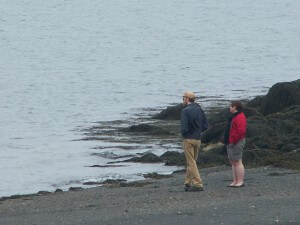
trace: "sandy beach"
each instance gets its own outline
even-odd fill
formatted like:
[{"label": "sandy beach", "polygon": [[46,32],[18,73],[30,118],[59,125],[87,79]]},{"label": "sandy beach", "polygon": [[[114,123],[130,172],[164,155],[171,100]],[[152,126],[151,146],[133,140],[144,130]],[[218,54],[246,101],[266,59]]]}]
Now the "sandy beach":
[{"label": "sandy beach", "polygon": [[91,225],[95,224],[152,224],[232,224],[246,225],[255,224],[272,224],[293,225],[300,224],[300,175],[298,171],[269,167],[263,167],[246,170],[246,186],[242,188],[227,188],[231,178],[231,170],[227,165],[200,170],[205,187],[204,192],[183,192],[183,185],[184,173],[178,173],[163,179],[150,179],[129,185],[110,184],[95,188],[33,196],[27,196],[17,199],[9,199],[0,201],[0,224],[10,225],[71,224],[87,224]]}]

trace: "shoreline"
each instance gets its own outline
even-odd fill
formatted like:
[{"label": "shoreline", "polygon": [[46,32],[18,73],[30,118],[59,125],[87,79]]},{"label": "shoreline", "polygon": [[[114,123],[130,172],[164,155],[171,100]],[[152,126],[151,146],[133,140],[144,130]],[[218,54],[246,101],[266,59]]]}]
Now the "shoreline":
[{"label": "shoreline", "polygon": [[[296,158],[299,157],[300,131],[299,127],[300,123],[299,113],[300,111],[299,100],[294,96],[295,88],[298,92],[300,97],[300,80],[291,82],[279,83],[274,85],[266,96],[258,96],[254,99],[245,101],[245,112],[248,124],[245,157],[246,166],[254,167],[271,165],[293,169],[300,169],[300,165]],[[121,157],[116,154],[110,152],[111,145],[105,148],[95,147],[92,155],[102,157],[111,160],[107,163],[102,165],[91,165],[86,167],[119,167],[118,163],[132,162],[149,163],[163,163],[167,166],[184,166],[185,160],[180,144],[181,142],[181,137],[179,133],[179,119],[182,108],[182,103],[168,107],[164,110],[154,115],[152,113],[138,117],[128,122],[124,120],[99,122],[96,126],[87,128],[82,130],[84,138],[80,139],[81,141],[98,140],[111,143],[120,143],[129,145],[123,149],[129,152],[126,156],[122,155]],[[210,109],[208,114],[211,126],[208,130],[203,133],[201,149],[197,163],[203,167],[211,167],[225,164],[228,160],[221,143],[222,133],[224,130],[224,123],[227,119],[229,113],[227,108],[219,107],[220,108]],[[289,105],[278,105],[279,100],[284,92],[290,98]],[[13,195],[0,198],[0,199],[19,198],[23,196],[39,195],[51,192],[41,191],[35,194],[21,195]],[[153,154],[157,148],[165,153],[159,156]],[[130,154],[131,150],[135,150],[138,145],[140,149],[140,153]],[[105,181],[101,183],[94,183],[97,185],[105,184]],[[71,189],[80,189],[77,187],[71,187]],[[166,146],[172,144],[171,148]],[[83,183],[79,186],[85,187]],[[118,161],[115,160],[129,158]],[[57,192],[62,191],[57,188]]]},{"label": "shoreline", "polygon": [[113,184],[81,190],[53,193],[37,196],[27,196],[17,199],[8,199],[0,202],[0,223],[8,225],[29,224],[129,224],[182,224],[188,220],[190,224],[233,224],[295,224],[299,224],[300,220],[299,202],[300,198],[300,175],[299,171],[270,167],[260,167],[246,170],[245,188],[229,188],[225,186],[231,181],[231,167],[221,166],[199,170],[204,183],[204,191],[193,193],[183,191],[184,173],[177,173],[163,179],[149,179],[145,182],[138,182],[139,185],[125,186]]}]

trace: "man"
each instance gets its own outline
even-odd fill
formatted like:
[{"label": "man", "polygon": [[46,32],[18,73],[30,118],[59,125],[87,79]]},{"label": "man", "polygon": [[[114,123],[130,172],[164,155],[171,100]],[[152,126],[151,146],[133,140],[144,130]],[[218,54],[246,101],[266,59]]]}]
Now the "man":
[{"label": "man", "polygon": [[205,131],[208,127],[208,123],[205,115],[203,111],[198,104],[195,103],[196,95],[192,92],[188,91],[183,94],[183,105],[186,106],[181,113],[181,133],[183,137],[183,141],[182,144],[184,151],[187,163],[187,167],[185,181],[185,191],[203,191],[203,185],[196,162],[197,161],[198,153],[201,143],[200,139],[202,131]]}]

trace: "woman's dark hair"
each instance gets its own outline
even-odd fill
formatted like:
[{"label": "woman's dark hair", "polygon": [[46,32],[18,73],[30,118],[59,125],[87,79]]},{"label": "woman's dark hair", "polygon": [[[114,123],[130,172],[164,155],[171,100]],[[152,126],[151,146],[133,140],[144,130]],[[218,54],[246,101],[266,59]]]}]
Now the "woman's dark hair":
[{"label": "woman's dark hair", "polygon": [[242,111],[243,109],[243,104],[239,101],[232,101],[231,104],[232,107],[236,107],[237,112],[238,111]]}]

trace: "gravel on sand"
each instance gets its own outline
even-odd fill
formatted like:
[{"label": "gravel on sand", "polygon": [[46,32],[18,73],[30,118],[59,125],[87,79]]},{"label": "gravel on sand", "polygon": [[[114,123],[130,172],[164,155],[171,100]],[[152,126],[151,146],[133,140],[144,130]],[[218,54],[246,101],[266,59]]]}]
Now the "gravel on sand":
[{"label": "gravel on sand", "polygon": [[8,199],[0,202],[0,224],[11,225],[25,224],[30,225],[56,225],[60,224],[67,225],[85,224],[89,225],[108,224],[114,225],[119,224],[143,224],[150,225],[157,224],[161,225],[168,224],[176,225],[187,224],[220,224],[224,225],[231,224],[240,225],[265,224],[300,225],[300,180],[299,171],[268,167],[263,167],[246,170],[245,188],[232,188],[226,187],[231,181],[231,171],[229,167],[223,166],[204,169],[200,171],[204,184],[204,192],[184,192],[184,173],[175,174],[171,177],[162,179],[150,179],[143,185],[130,185],[123,187],[110,185],[82,190],[54,193],[37,196],[29,196],[16,199]]}]

